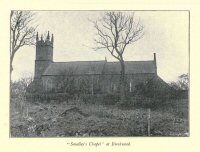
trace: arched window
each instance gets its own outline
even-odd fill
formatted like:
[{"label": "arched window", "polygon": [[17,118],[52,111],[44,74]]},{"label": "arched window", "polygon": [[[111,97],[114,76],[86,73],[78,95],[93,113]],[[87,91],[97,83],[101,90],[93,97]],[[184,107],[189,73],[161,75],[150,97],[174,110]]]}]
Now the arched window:
[{"label": "arched window", "polygon": [[129,92],[132,92],[132,82],[130,80],[129,87]]}]

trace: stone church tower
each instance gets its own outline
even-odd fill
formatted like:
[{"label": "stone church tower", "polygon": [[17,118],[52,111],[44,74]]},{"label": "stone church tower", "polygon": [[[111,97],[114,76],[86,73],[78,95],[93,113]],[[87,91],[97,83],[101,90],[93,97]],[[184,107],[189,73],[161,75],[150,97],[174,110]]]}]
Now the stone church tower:
[{"label": "stone church tower", "polygon": [[32,92],[30,93],[39,92],[43,91],[44,88],[43,87],[42,76],[45,71],[49,65],[53,63],[53,46],[54,40],[53,33],[50,39],[49,30],[46,39],[43,39],[43,37],[41,34],[40,40],[37,32],[36,39],[36,55],[35,64],[34,79],[32,83],[31,83],[27,89],[27,92]]},{"label": "stone church tower", "polygon": [[38,34],[37,32],[36,39],[36,52],[35,69],[34,80],[41,79],[41,76],[49,65],[53,62],[53,41],[54,43],[53,33],[50,40],[49,32],[49,30],[47,35],[46,40],[43,40],[43,38],[42,34],[40,39],[38,38]]}]

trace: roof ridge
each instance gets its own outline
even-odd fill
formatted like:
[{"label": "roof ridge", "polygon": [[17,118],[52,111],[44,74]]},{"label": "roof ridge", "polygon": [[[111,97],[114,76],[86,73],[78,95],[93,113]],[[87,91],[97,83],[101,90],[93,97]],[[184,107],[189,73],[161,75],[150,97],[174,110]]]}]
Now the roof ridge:
[{"label": "roof ridge", "polygon": [[68,63],[81,62],[104,62],[102,61],[107,62],[104,60],[94,60],[92,61],[73,61],[61,62],[52,62],[55,63]]},{"label": "roof ridge", "polygon": [[[142,61],[123,61],[126,62],[153,62],[155,60],[144,60]],[[107,63],[115,63],[120,61],[112,61],[108,62],[107,60]]]}]

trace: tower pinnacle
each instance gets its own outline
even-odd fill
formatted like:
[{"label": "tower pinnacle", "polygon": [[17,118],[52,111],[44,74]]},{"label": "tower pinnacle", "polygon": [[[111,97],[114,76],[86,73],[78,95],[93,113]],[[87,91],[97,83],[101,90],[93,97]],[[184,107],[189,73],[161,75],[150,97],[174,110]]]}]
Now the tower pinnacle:
[{"label": "tower pinnacle", "polygon": [[43,41],[43,35],[41,35],[41,41]]},{"label": "tower pinnacle", "polygon": [[49,32],[48,30],[47,39],[48,41],[50,39]]},{"label": "tower pinnacle", "polygon": [[36,37],[36,41],[38,41],[38,33],[37,31]]},{"label": "tower pinnacle", "polygon": [[54,40],[53,34],[52,33],[51,41],[53,44]]}]

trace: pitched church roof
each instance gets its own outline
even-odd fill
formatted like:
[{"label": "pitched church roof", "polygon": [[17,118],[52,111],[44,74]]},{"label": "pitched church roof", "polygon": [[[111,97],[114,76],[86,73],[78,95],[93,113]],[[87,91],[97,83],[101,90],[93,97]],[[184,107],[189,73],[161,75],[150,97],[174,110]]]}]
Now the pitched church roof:
[{"label": "pitched church roof", "polygon": [[75,62],[54,62],[50,64],[43,74],[44,75],[75,75],[92,74],[101,74],[103,70],[105,63],[105,61],[77,61]]},{"label": "pitched church roof", "polygon": [[[101,73],[108,74],[120,74],[121,67],[119,62],[108,62],[104,60],[102,61],[86,61],[66,62],[54,62],[50,64],[43,74],[44,75],[74,75],[93,74],[103,74]],[[156,66],[155,61],[151,60],[153,61],[125,61],[125,68],[126,74],[139,74],[152,73],[156,73]]]},{"label": "pitched church roof", "polygon": [[[127,74],[131,74],[148,73],[156,73],[156,66],[154,61],[125,61],[125,73]],[[107,62],[105,68],[105,73],[108,74],[120,74],[121,67],[119,62]]]}]

